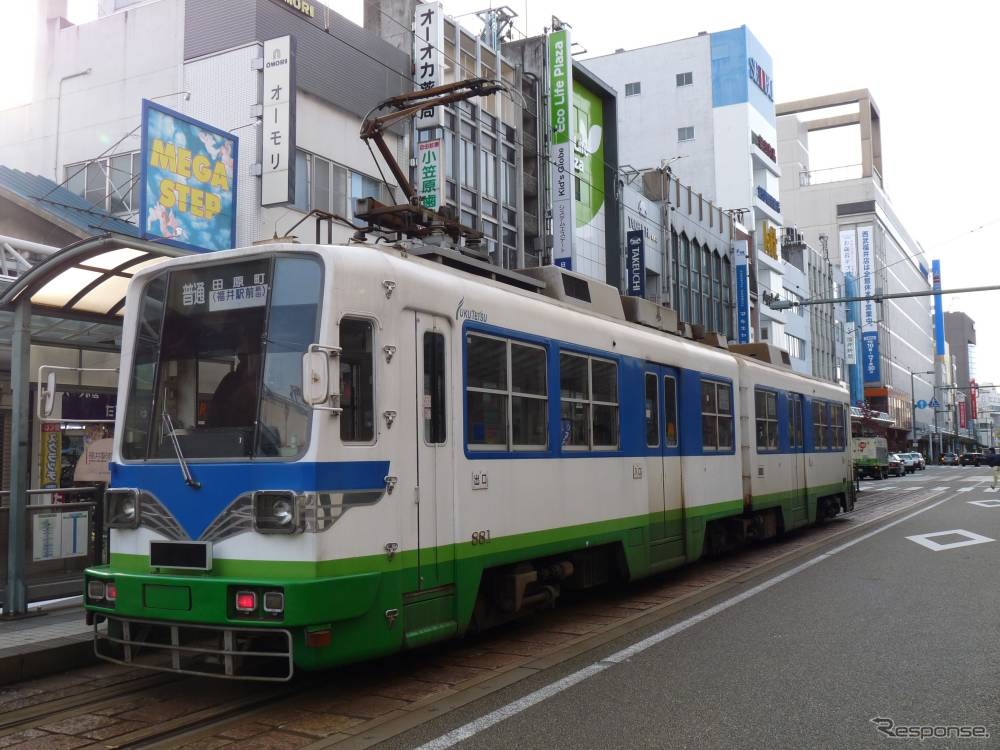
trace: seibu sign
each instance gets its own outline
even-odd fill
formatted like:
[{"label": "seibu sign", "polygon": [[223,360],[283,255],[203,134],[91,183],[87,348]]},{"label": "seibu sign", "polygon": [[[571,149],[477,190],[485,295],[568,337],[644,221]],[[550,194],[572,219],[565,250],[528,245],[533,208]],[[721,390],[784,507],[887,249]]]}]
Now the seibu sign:
[{"label": "seibu sign", "polygon": [[749,77],[768,98],[769,100],[773,101],[773,80],[763,67],[753,58],[748,58],[748,73]]}]

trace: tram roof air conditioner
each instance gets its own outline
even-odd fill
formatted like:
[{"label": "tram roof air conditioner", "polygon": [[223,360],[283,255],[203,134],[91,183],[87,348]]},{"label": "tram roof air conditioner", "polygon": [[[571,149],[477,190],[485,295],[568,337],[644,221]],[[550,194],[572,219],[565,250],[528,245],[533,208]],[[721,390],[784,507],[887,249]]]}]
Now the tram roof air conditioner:
[{"label": "tram roof air conditioner", "polygon": [[534,268],[518,269],[517,273],[542,281],[546,286],[539,292],[544,296],[597,313],[621,320],[626,320],[620,295],[616,288],[581,274],[569,271],[553,265],[547,265]]}]

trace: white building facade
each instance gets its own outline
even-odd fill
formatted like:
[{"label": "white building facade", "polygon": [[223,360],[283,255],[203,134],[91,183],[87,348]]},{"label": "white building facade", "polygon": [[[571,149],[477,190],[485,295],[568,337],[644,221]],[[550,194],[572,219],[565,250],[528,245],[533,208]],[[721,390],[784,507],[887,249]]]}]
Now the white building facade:
[{"label": "white building facade", "polygon": [[[777,141],[771,56],[745,26],[586,60],[587,66],[619,91],[619,157],[621,164],[640,170],[668,166],[683,183],[697,186],[703,199],[735,213],[752,235],[755,248],[749,286],[751,297],[782,296],[784,265],[780,255],[781,207],[779,200],[780,171],[774,146]],[[784,315],[758,303],[754,329],[760,337],[780,347],[785,346]]]},{"label": "white building facade", "polygon": [[[32,102],[0,113],[0,164],[53,179],[109,212],[135,222],[139,207],[140,117],[143,98],[238,136],[236,245],[244,245],[290,232],[304,241],[315,241],[316,226],[310,222],[294,227],[309,209],[316,208],[351,219],[355,198],[373,197],[389,201],[388,190],[368,149],[358,136],[364,114],[377,102],[402,91],[409,78],[409,57],[319,3],[287,3],[282,0],[156,0],[150,2],[104,1],[96,20],[75,26],[65,20],[66,0],[48,0],[39,4],[39,34]],[[287,35],[297,39],[297,101],[293,113],[295,149],[295,198],[284,205],[261,206],[262,61],[263,41]],[[389,133],[386,140],[402,165],[408,164],[407,141],[404,133]],[[334,222],[332,240],[345,241],[353,231]],[[325,32],[336,24],[339,38]]]}]

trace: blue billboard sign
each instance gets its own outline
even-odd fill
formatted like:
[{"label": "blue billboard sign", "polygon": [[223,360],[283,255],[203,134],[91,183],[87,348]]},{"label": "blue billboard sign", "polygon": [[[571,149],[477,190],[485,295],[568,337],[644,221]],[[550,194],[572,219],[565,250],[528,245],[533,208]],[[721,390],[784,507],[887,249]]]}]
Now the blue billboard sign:
[{"label": "blue billboard sign", "polygon": [[144,238],[198,251],[224,250],[235,247],[238,141],[236,136],[149,101],[143,99],[142,122],[139,228]]},{"label": "blue billboard sign", "polygon": [[880,367],[878,341],[878,330],[874,331],[863,331],[861,335],[863,376],[865,383],[875,382],[876,383],[880,382]]},{"label": "blue billboard sign", "polygon": [[640,229],[627,231],[627,292],[629,296],[645,297],[645,281],[644,232]]},{"label": "blue billboard sign", "polygon": [[748,278],[747,241],[738,241],[734,243],[736,260],[735,271],[737,314],[737,341],[741,344],[750,343],[750,308]]}]

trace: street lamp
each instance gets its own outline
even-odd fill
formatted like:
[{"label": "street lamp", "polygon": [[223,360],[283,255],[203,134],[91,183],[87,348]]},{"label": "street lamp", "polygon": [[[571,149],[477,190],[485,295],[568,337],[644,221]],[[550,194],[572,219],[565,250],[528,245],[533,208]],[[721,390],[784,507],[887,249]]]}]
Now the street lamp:
[{"label": "street lamp", "polygon": [[[917,443],[915,412],[916,414],[914,383],[914,378],[915,374],[927,375],[930,374],[936,374],[936,371],[927,371],[916,373],[910,370],[911,388],[911,443]],[[930,455],[932,465],[934,459],[932,442],[933,436],[929,436],[929,441]],[[934,393],[932,389],[932,401],[934,397]]]}]

